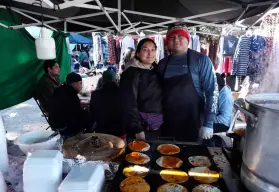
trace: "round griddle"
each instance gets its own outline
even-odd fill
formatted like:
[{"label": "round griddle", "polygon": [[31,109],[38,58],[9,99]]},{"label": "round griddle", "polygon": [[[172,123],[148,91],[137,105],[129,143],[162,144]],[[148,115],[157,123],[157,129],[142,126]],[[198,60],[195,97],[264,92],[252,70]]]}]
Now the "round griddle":
[{"label": "round griddle", "polygon": [[78,156],[82,156],[86,158],[87,161],[95,161],[99,160],[106,161],[112,161],[114,160],[122,154],[124,153],[125,149],[125,145],[124,141],[120,138],[112,135],[97,133],[90,133],[86,134],[80,134],[69,139],[63,144],[63,153],[65,158],[77,158]]}]

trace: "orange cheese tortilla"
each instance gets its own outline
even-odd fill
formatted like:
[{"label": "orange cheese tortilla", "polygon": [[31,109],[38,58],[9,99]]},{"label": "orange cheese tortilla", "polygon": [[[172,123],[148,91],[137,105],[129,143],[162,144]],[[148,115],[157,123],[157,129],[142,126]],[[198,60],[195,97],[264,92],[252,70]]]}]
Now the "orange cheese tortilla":
[{"label": "orange cheese tortilla", "polygon": [[125,158],[127,162],[134,164],[136,164],[140,165],[148,163],[150,160],[150,158],[146,155],[142,153],[134,152],[131,153],[125,156],[127,157]]},{"label": "orange cheese tortilla", "polygon": [[137,176],[132,176],[134,177],[129,177],[124,180],[120,183],[120,188],[121,192],[148,192],[150,191],[150,187],[148,183],[142,178]]},{"label": "orange cheese tortilla", "polygon": [[180,148],[178,146],[170,144],[161,144],[163,145],[159,145],[157,148],[157,149],[161,154],[166,155],[172,155],[180,153]]},{"label": "orange cheese tortilla", "polygon": [[144,152],[149,150],[150,149],[150,145],[147,143],[143,141],[132,141],[134,142],[130,142],[128,145],[128,146],[130,149],[131,150],[137,152]]},{"label": "orange cheese tortilla", "polygon": [[123,170],[123,174],[127,177],[136,176],[144,177],[148,174],[149,170],[148,168],[137,165],[132,165],[134,166],[129,166],[124,168]]},{"label": "orange cheese tortilla", "polygon": [[218,181],[219,177],[219,174],[215,171],[211,171],[209,168],[205,167],[198,167],[190,169],[189,174],[191,176],[197,181],[203,184],[210,184]]},{"label": "orange cheese tortilla", "polygon": [[160,166],[164,168],[171,169],[178,168],[182,165],[183,161],[180,159],[176,157],[168,156],[163,156],[156,160],[156,163]]},{"label": "orange cheese tortilla", "polygon": [[188,192],[188,190],[186,188],[181,185],[173,183],[169,183],[167,184],[161,185],[157,190],[157,192]]},{"label": "orange cheese tortilla", "polygon": [[221,192],[221,190],[220,190],[216,187],[210,185],[204,184],[202,185],[200,185],[196,187],[191,191],[194,192]]},{"label": "orange cheese tortilla", "polygon": [[160,172],[160,176],[161,176],[163,180],[167,181],[169,183],[182,183],[187,182],[189,178],[188,177],[187,173],[182,171],[170,169],[166,169],[168,170],[163,170]]}]

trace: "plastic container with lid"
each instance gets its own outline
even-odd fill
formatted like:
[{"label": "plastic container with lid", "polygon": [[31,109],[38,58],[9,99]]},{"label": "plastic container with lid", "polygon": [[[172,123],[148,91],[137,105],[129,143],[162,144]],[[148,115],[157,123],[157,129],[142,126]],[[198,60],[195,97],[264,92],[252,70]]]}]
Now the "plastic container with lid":
[{"label": "plastic container with lid", "polygon": [[77,166],[72,167],[71,171],[70,172],[59,187],[58,191],[61,192],[101,192],[105,179],[105,173],[103,165],[98,164],[94,165],[86,164],[85,165]]},{"label": "plastic container with lid", "polygon": [[0,171],[4,173],[8,172],[9,163],[8,162],[7,144],[6,135],[6,131],[4,127],[3,120],[2,122],[2,117],[0,114],[0,155],[1,153],[0,158]]},{"label": "plastic container with lid", "polygon": [[39,150],[33,152],[27,159],[24,164],[23,170],[23,174],[24,192],[36,192],[40,191],[40,192],[44,191],[49,192],[56,192],[62,180],[63,164],[63,156],[61,152],[56,150]]}]

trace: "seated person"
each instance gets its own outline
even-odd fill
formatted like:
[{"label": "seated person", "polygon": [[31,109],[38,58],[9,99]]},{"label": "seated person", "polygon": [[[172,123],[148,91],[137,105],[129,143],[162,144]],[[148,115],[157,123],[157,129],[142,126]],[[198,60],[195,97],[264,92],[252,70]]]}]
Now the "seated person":
[{"label": "seated person", "polygon": [[116,82],[116,74],[112,71],[109,70],[104,72],[102,77],[103,81],[103,87],[98,90],[94,91],[91,96],[90,106],[90,110],[91,122],[96,124],[95,130],[96,132],[109,134],[117,136],[125,140],[126,135],[125,134],[125,130],[123,124],[121,94],[120,89]]},{"label": "seated person", "polygon": [[53,96],[51,100],[51,104],[49,114],[49,119],[50,125],[53,130],[58,130],[62,136],[69,137],[73,136],[83,131],[87,128],[89,128],[89,113],[81,109],[81,103],[78,94],[82,88],[82,79],[80,75],[73,72],[68,74],[66,80],[66,84],[64,84],[60,87],[55,90]]},{"label": "seated person", "polygon": [[217,80],[219,91],[218,106],[215,119],[214,121],[213,130],[214,128],[214,133],[225,132],[229,129],[231,123],[232,117],[234,100],[232,95],[231,88],[225,84],[225,82],[224,75],[222,74],[216,73]]},{"label": "seated person", "polygon": [[59,80],[60,71],[60,67],[59,66],[55,60],[46,60],[44,64],[44,69],[45,73],[42,76],[38,82],[35,92],[35,98],[39,100],[40,104],[42,107],[44,112],[47,113],[49,112],[50,100],[53,94],[55,89],[59,87],[61,84]]}]

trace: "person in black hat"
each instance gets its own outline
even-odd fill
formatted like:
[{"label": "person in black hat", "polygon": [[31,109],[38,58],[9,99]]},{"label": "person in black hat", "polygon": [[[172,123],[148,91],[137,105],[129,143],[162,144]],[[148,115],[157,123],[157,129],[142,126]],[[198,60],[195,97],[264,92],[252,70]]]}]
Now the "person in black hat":
[{"label": "person in black hat", "polygon": [[123,120],[123,111],[121,93],[120,89],[117,83],[116,75],[113,70],[108,70],[103,73],[102,77],[103,81],[103,87],[93,92],[91,96],[90,107],[90,112],[91,122],[96,124],[95,130],[96,132],[109,134],[117,136],[123,139],[127,138],[126,137]]},{"label": "person in black hat", "polygon": [[65,84],[55,90],[51,101],[51,105],[49,115],[49,119],[50,125],[53,130],[58,130],[62,136],[69,137],[73,136],[84,130],[89,127],[89,113],[81,109],[80,100],[78,94],[82,88],[82,79],[80,75],[73,72],[73,73],[68,74]]}]

